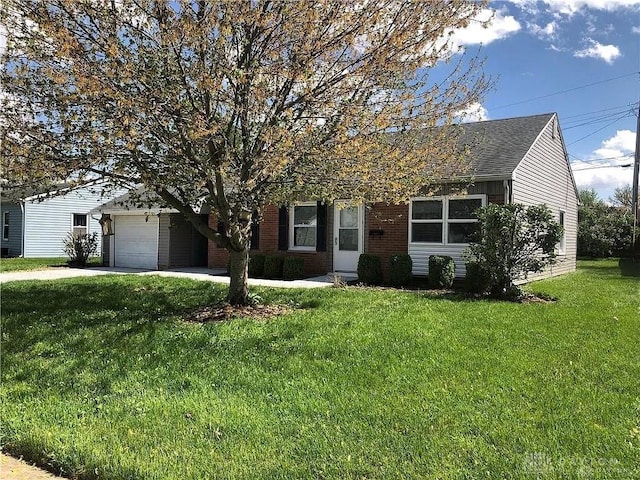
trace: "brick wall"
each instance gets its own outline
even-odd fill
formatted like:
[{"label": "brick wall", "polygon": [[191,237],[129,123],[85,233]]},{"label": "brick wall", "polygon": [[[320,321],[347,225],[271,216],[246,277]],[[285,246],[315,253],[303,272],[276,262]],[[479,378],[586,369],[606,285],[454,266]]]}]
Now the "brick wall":
[{"label": "brick wall", "polygon": [[387,277],[388,273],[388,260],[391,255],[408,252],[408,222],[409,208],[408,204],[392,205],[387,205],[379,202],[366,210],[365,237],[365,251],[372,254],[379,255],[382,261],[384,275]]},{"label": "brick wall", "polygon": [[[267,255],[271,254],[300,257],[304,259],[305,265],[305,274],[310,276],[324,274],[331,270],[331,256],[329,251],[323,252],[287,252],[278,250],[278,215],[279,211],[278,207],[268,205],[264,210],[263,217],[259,226],[259,238],[257,250],[251,250],[252,253],[259,253]],[[209,268],[227,268],[228,253],[225,249],[220,247],[214,242],[210,241],[208,252],[208,264]],[[217,220],[212,213],[209,217],[209,226],[212,228],[217,228]],[[327,234],[328,236],[331,224],[330,215],[327,219],[328,223]]]}]

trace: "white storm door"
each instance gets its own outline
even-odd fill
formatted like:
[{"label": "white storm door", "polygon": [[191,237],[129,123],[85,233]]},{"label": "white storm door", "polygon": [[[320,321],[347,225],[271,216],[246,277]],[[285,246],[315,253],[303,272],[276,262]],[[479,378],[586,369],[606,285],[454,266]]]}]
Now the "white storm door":
[{"label": "white storm door", "polygon": [[364,210],[363,206],[350,206],[344,202],[337,201],[334,205],[334,222],[333,267],[334,271],[345,272],[355,272],[357,269],[358,259],[364,248]]}]

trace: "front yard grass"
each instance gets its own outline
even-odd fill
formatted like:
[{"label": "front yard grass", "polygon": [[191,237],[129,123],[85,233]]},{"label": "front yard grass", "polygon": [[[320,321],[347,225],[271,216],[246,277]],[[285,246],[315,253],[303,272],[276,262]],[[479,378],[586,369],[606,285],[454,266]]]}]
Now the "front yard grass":
[{"label": "front yard grass", "polygon": [[[66,267],[68,258],[64,257],[42,258],[28,258],[16,257],[14,258],[4,258],[0,259],[0,272],[36,270],[58,267]],[[89,260],[88,266],[96,266],[100,265],[100,257],[96,257]]]},{"label": "front yard grass", "polygon": [[0,442],[4,449],[76,478],[143,479],[272,478],[507,478],[640,478],[640,285],[635,278],[620,276],[614,261],[582,262],[577,273],[536,283],[529,289],[559,298],[555,303],[526,304],[427,297],[419,293],[376,289],[258,290],[264,300],[298,306],[292,313],[269,321],[237,320],[223,323],[193,324],[180,320],[185,311],[223,299],[224,287],[174,278],[109,276],[42,282],[9,283],[2,286],[2,366]]}]

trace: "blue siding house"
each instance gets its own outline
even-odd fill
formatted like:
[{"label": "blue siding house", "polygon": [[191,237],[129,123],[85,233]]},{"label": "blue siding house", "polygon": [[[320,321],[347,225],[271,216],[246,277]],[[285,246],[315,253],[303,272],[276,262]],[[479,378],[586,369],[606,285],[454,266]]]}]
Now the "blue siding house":
[{"label": "blue siding house", "polygon": [[64,188],[51,195],[34,192],[26,195],[7,194],[3,191],[0,200],[0,220],[2,224],[2,234],[0,238],[1,253],[3,257],[64,257],[63,241],[70,232],[81,233],[98,232],[99,243],[102,238],[98,215],[91,215],[90,210],[123,193],[121,190],[103,195],[101,186],[95,183],[74,188]]}]

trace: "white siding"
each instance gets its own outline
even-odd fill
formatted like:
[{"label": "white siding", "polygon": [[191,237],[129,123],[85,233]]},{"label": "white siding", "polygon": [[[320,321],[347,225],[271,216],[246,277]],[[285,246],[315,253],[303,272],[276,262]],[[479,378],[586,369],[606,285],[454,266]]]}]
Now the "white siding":
[{"label": "white siding", "polygon": [[[65,256],[63,248],[63,240],[72,229],[73,213],[87,214],[87,233],[98,232],[98,254],[100,254],[102,237],[99,222],[99,214],[94,215],[94,219],[89,213],[90,210],[112,199],[114,195],[106,197],[100,195],[99,188],[95,187],[93,193],[91,187],[82,187],[61,195],[52,197],[42,201],[30,200],[25,202],[25,222],[24,257],[52,257]],[[115,192],[116,196],[122,192]]]},{"label": "white siding", "polygon": [[455,277],[464,277],[465,273],[465,261],[461,253],[469,246],[465,244],[432,245],[422,244],[413,244],[409,243],[408,252],[412,259],[413,265],[413,275],[420,276],[426,276],[428,273],[428,261],[430,255],[434,255],[449,256],[453,258],[455,265]]},{"label": "white siding", "polygon": [[558,257],[558,263],[541,274],[530,277],[530,279],[547,277],[573,271],[576,267],[577,231],[577,207],[578,201],[570,169],[566,159],[562,138],[557,125],[558,121],[555,115],[541,133],[537,140],[515,170],[512,188],[512,198],[514,203],[529,205],[547,204],[553,213],[555,220],[559,219],[560,211],[565,211],[565,254]]}]

